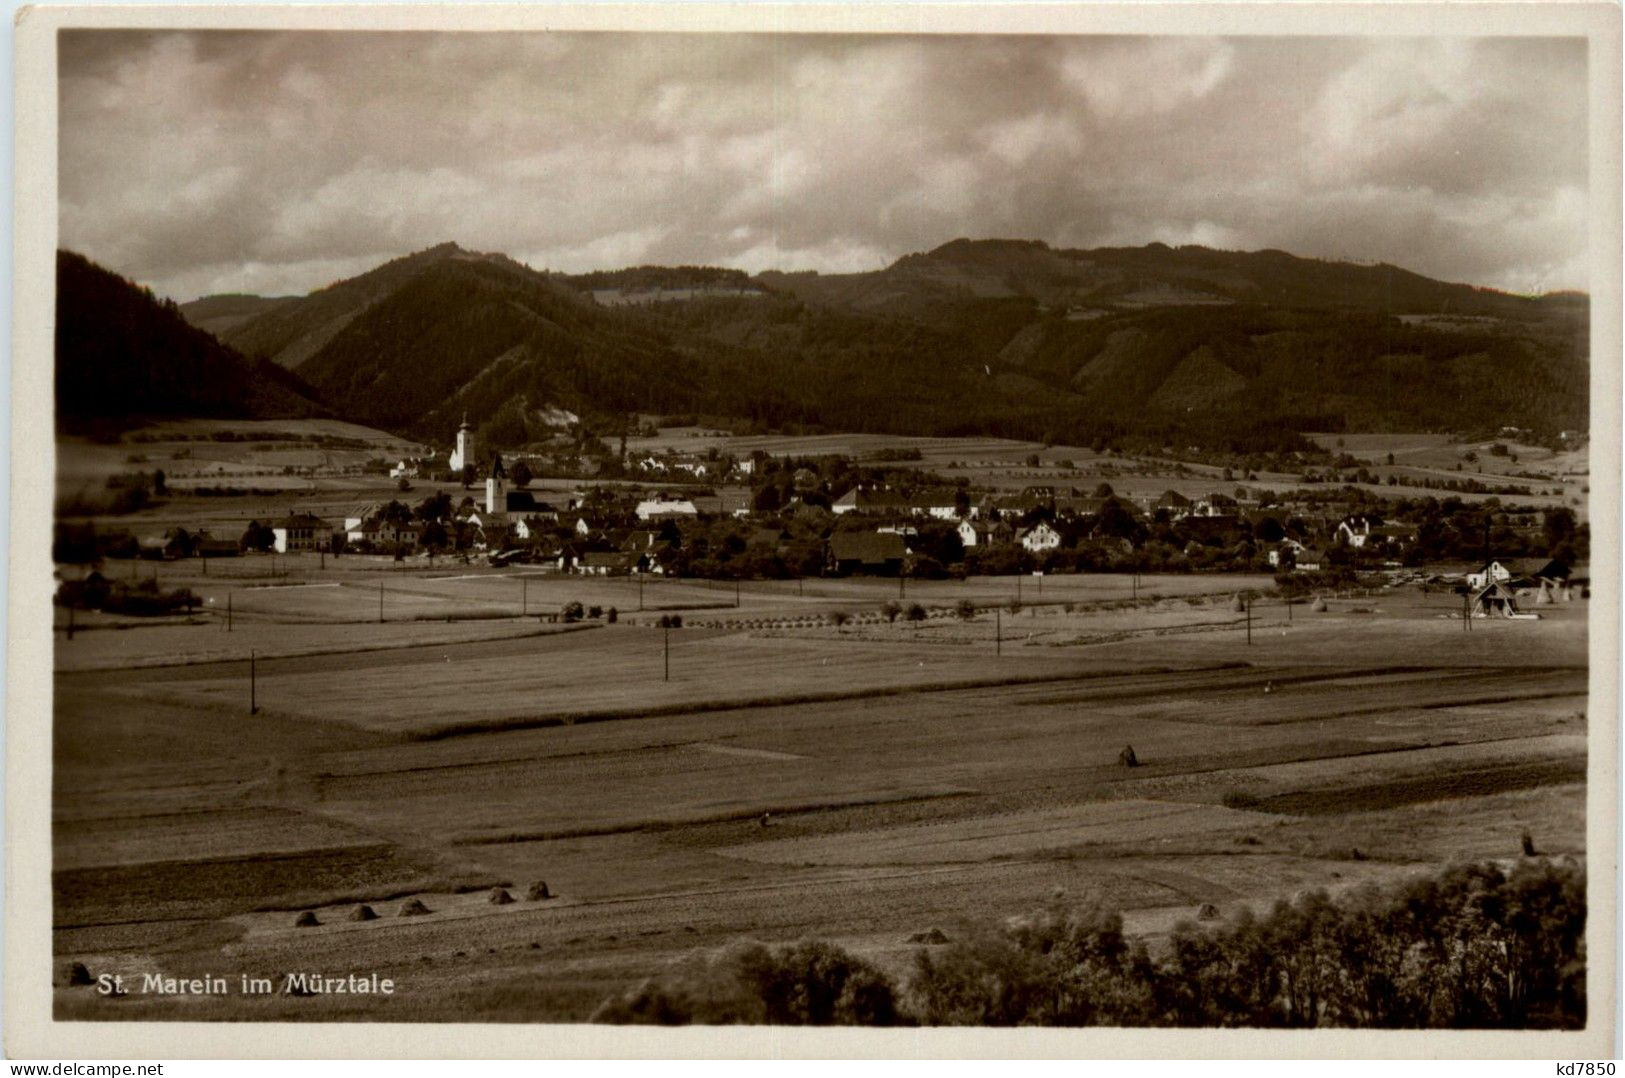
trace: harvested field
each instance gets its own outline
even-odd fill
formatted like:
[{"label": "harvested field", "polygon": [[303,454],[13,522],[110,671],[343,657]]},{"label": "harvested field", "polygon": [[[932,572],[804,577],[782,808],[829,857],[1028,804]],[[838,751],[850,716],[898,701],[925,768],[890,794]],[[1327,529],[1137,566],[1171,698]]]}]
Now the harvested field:
[{"label": "harvested field", "polygon": [[[995,654],[988,618],[810,628],[687,628],[671,633],[671,681],[663,680],[665,634],[634,622],[538,637],[536,620],[494,619],[491,637],[419,637],[432,623],[326,626],[247,621],[289,650],[256,663],[257,715],[248,715],[246,661],[156,667],[142,635],[188,628],[86,634],[129,644],[56,675],[56,956],[60,963],[169,973],[310,968],[394,977],[402,988],[390,999],[295,996],[101,1000],[83,986],[57,988],[59,1017],[580,1021],[605,997],[691,951],[737,939],[828,938],[893,969],[913,960],[908,937],[939,927],[946,936],[1064,897],[1123,908],[1131,932],[1154,937],[1211,904],[1223,915],[1308,889],[1394,881],[1466,858],[1517,857],[1526,832],[1544,855],[1583,855],[1587,741],[1586,604],[1554,605],[1542,621],[1461,626],[1440,617],[1440,597],[1400,591],[1330,602],[1327,614],[1254,605],[1253,645],[1228,608],[1236,580],[1191,577],[1196,605],[1171,595],[1142,605],[1025,606]],[[829,581],[817,597],[766,584],[738,609],[771,618],[842,602],[849,587],[879,606],[875,582]],[[426,601],[489,604],[517,581],[481,572],[431,578],[418,572],[399,581]],[[571,580],[529,584],[531,603],[565,601]],[[1083,578],[1078,594],[1106,595],[1121,582]],[[362,584],[289,593],[367,595]],[[1118,763],[1131,744],[1139,766]]]}]

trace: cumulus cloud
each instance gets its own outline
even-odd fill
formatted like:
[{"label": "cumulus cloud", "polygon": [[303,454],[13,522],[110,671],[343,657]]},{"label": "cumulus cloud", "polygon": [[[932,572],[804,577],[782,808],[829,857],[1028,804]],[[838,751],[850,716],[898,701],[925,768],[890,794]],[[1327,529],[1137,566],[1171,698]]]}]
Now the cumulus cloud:
[{"label": "cumulus cloud", "polygon": [[959,236],[1036,238],[1064,246],[1166,242],[1388,261],[1437,277],[1518,289],[1585,287],[1587,199],[1585,42],[1577,39],[1398,39],[551,33],[130,32],[80,30],[60,36],[60,227],[62,242],[179,300],[214,291],[301,292],[445,239],[566,272],[658,261],[843,272],[875,268]]}]

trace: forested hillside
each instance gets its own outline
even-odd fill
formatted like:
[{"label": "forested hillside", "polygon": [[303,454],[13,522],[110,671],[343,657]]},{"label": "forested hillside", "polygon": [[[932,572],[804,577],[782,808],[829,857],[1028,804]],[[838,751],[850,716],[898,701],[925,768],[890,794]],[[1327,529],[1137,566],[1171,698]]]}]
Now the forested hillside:
[{"label": "forested hillside", "polygon": [[258,418],[281,418],[326,415],[328,411],[308,397],[299,378],[268,363],[251,361],[185,321],[175,305],[71,252],[58,251],[55,337],[57,422],[59,429],[124,428],[146,417],[198,416]]}]

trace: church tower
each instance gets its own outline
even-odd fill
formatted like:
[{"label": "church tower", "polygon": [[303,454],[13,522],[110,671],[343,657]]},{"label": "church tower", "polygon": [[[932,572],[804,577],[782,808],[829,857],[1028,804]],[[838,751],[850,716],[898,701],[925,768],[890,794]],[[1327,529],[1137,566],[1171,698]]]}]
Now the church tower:
[{"label": "church tower", "polygon": [[495,454],[486,483],[486,503],[485,507],[487,515],[505,514],[507,510],[506,488],[507,476],[500,454]]},{"label": "church tower", "polygon": [[473,430],[467,420],[465,411],[462,423],[457,433],[455,447],[449,459],[449,467],[454,476],[461,472],[465,465],[472,463],[476,460]]}]

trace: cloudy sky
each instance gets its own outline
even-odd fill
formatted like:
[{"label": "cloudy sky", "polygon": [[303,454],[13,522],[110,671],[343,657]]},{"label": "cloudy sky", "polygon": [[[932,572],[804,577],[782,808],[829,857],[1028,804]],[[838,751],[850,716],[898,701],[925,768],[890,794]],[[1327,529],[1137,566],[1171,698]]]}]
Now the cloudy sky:
[{"label": "cloudy sky", "polygon": [[73,31],[60,36],[60,242],[179,301],[219,291],[301,293],[441,241],[508,254],[535,267],[574,271],[648,263],[703,263],[758,269],[868,270],[961,236],[1035,238],[1068,248],[1162,242],[1391,262],[1437,277],[1523,291],[1587,287],[1586,45],[1582,39],[1417,39],[199,32]]}]

